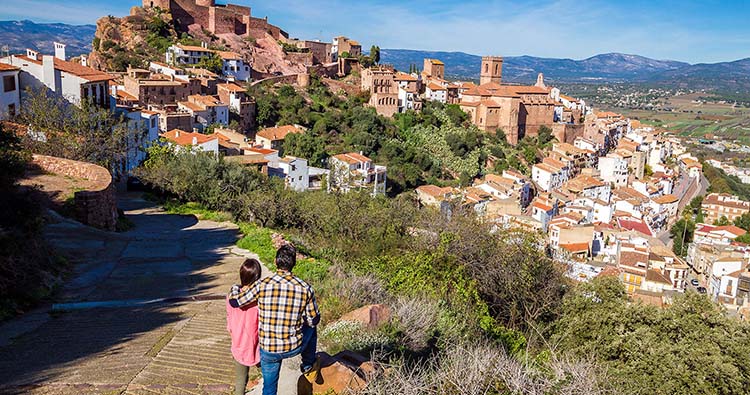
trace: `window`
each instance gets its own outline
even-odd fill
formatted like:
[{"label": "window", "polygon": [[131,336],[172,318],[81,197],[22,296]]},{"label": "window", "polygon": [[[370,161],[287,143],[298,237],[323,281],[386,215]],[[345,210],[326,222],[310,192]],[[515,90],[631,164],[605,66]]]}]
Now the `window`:
[{"label": "window", "polygon": [[16,90],[16,85],[15,76],[11,75],[12,76],[4,76],[3,79],[4,92],[11,92]]}]

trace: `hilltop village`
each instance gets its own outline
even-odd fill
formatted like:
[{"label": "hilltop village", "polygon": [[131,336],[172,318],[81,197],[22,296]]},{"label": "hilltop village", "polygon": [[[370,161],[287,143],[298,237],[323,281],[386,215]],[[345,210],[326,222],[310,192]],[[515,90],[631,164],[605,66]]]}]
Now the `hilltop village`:
[{"label": "hilltop village", "polygon": [[[102,17],[92,54],[72,59],[67,56],[64,43],[56,43],[53,55],[31,50],[0,59],[3,88],[0,117],[8,121],[23,110],[24,97],[37,88],[60,96],[78,107],[86,102],[125,118],[129,127],[143,134],[129,149],[119,176],[124,178],[148,157],[141,146],[163,145],[179,150],[206,151],[280,179],[293,191],[324,190],[341,193],[364,189],[374,196],[390,195],[390,168],[360,151],[332,152],[324,161],[285,154],[285,140],[312,133],[309,127],[298,124],[260,125],[259,92],[289,86],[299,91],[318,83],[341,98],[364,96],[363,104],[382,117],[395,119],[435,108],[457,110],[466,127],[501,141],[509,151],[537,142],[530,155],[517,166],[495,166],[504,159],[493,153],[482,155],[481,171],[466,178],[455,172],[434,183],[423,182],[408,192],[425,208],[433,207],[449,215],[458,208],[473,210],[482,220],[503,228],[520,228],[543,235],[543,244],[556,261],[567,264],[569,277],[584,282],[598,276],[616,276],[632,296],[657,305],[670,303],[673,295],[692,287],[747,315],[749,290],[748,245],[736,241],[748,232],[730,223],[750,212],[750,203],[733,196],[710,194],[696,207],[706,213],[684,255],[671,248],[670,229],[686,210],[696,209],[693,200],[707,192],[701,162],[687,151],[678,138],[612,112],[598,110],[548,84],[541,73],[533,85],[506,84],[503,80],[503,57],[486,55],[478,65],[480,81],[452,81],[445,79],[445,65],[438,59],[424,59],[422,66],[406,71],[381,63],[375,45],[366,56],[360,43],[341,34],[328,42],[293,38],[265,18],[255,18],[248,7],[215,4],[212,0],[146,0],[126,18]],[[133,64],[121,54],[152,41],[159,42],[162,52]],[[162,31],[165,36],[145,36],[141,33]]]}]

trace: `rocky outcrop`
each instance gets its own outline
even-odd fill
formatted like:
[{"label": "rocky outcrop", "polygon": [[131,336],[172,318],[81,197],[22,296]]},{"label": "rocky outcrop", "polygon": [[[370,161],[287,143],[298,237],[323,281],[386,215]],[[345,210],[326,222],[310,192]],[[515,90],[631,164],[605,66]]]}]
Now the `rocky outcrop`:
[{"label": "rocky outcrop", "polygon": [[379,304],[374,304],[362,307],[346,314],[339,319],[342,321],[349,321],[358,322],[367,328],[373,329],[389,321],[391,317],[391,310],[387,305]]},{"label": "rocky outcrop", "polygon": [[323,352],[318,354],[320,362],[320,369],[313,383],[309,383],[304,377],[300,377],[298,385],[298,395],[327,394],[343,394],[363,389],[369,380],[375,375],[377,367],[373,362],[358,354],[348,351],[343,351],[333,356]]}]

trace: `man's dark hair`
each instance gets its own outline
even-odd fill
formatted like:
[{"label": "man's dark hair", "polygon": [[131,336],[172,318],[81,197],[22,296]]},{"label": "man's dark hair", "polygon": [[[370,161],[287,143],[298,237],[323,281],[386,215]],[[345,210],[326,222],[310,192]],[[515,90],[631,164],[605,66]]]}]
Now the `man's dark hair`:
[{"label": "man's dark hair", "polygon": [[277,252],[275,261],[277,268],[282,270],[291,271],[294,267],[296,263],[296,251],[295,247],[289,244],[285,244],[280,247]]},{"label": "man's dark hair", "polygon": [[242,286],[248,286],[252,284],[258,280],[261,275],[261,269],[260,262],[255,259],[246,259],[243,263],[240,268],[240,278]]}]

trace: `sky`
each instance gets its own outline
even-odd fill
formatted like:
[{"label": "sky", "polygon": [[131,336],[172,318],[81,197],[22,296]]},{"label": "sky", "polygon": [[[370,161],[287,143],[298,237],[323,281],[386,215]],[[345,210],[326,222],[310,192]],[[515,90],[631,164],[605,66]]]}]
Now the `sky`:
[{"label": "sky", "polygon": [[[291,37],[329,41],[333,36],[344,35],[360,41],[366,50],[372,45],[391,48],[465,52],[479,55],[530,56],[582,59],[601,53],[618,52],[693,63],[729,61],[750,57],[750,0],[700,1],[663,1],[525,0],[521,1],[489,0],[464,1],[426,0],[233,0],[232,3],[250,6],[255,17],[268,16],[270,22],[289,32]],[[77,24],[93,24],[99,17],[107,15],[123,16],[128,14],[131,6],[140,4],[140,0],[6,0],[0,10],[0,20],[28,19],[37,22],[59,22]]]}]

